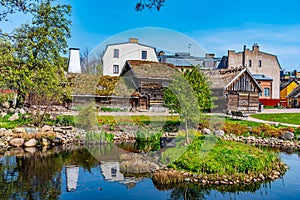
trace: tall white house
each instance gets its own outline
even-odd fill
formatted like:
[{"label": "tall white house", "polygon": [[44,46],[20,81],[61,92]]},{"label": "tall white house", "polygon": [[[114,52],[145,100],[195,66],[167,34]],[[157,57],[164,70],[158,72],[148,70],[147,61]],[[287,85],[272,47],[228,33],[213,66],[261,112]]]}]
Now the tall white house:
[{"label": "tall white house", "polygon": [[153,47],[141,44],[138,43],[138,39],[134,38],[129,38],[129,42],[123,43],[111,44],[107,45],[106,49],[102,58],[103,66],[103,75],[114,76],[119,76],[126,61],[129,60],[136,60],[151,61],[158,62],[158,57],[157,59],[155,48]]}]

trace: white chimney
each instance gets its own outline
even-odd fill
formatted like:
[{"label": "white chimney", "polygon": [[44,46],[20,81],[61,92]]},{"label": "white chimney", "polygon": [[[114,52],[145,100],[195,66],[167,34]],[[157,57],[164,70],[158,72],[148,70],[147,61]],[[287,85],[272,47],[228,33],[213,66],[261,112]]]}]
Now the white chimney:
[{"label": "white chimney", "polygon": [[79,48],[71,48],[68,50],[70,50],[68,66],[68,73],[81,73],[80,58]]}]

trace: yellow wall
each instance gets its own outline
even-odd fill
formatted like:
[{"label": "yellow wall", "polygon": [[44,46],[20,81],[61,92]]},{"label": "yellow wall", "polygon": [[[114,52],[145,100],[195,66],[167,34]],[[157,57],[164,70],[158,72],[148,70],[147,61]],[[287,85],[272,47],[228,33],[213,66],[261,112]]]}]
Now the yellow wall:
[{"label": "yellow wall", "polygon": [[290,94],[290,92],[292,92],[294,88],[295,88],[299,85],[294,81],[292,81],[292,82],[280,91],[280,99],[285,99],[288,94]]}]

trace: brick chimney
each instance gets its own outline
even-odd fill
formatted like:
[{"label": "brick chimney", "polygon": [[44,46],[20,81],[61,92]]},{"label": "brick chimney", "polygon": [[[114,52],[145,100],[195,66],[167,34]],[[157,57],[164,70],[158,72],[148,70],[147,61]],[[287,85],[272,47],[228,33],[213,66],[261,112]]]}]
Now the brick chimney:
[{"label": "brick chimney", "polygon": [[134,43],[138,44],[138,39],[136,38],[129,38],[129,43]]},{"label": "brick chimney", "polygon": [[258,54],[259,50],[259,47],[257,43],[254,43],[253,47],[252,48],[253,52]]}]

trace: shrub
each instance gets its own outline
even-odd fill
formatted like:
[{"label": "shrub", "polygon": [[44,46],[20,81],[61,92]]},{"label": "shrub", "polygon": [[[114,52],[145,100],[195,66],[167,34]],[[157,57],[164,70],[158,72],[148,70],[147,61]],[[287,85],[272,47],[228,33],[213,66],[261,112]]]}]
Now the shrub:
[{"label": "shrub", "polygon": [[61,116],[57,116],[55,122],[57,124],[65,126],[73,126],[74,124],[74,117],[69,115],[63,115]]}]

